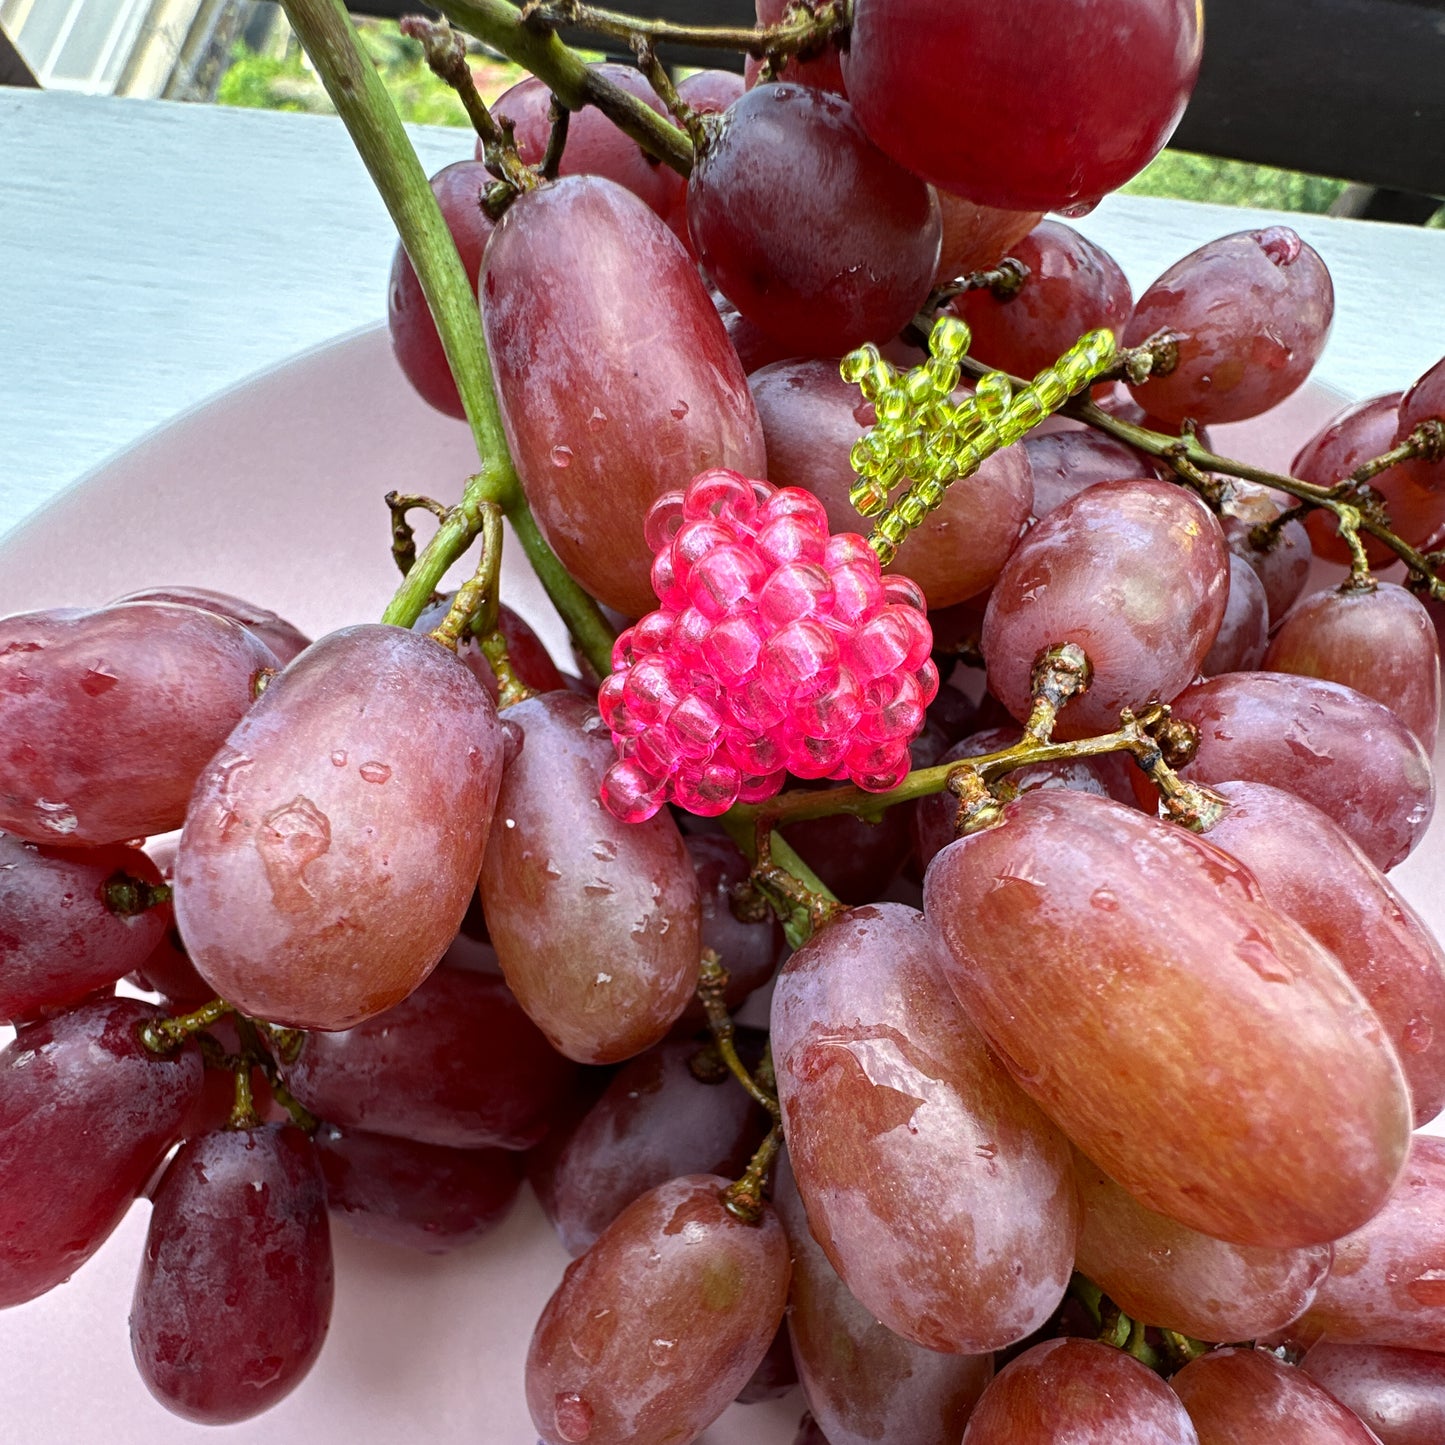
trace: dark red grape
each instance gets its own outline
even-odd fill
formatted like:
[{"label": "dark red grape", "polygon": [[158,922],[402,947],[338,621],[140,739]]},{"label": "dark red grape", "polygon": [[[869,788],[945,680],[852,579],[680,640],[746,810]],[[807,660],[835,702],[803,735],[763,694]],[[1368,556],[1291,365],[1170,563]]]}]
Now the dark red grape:
[{"label": "dark red grape", "polygon": [[993,266],[1013,249],[1042,219],[1041,212],[1008,210],[978,205],[960,196],[942,190],[938,194],[942,223],[942,239],[936,278],[938,284],[958,279],[972,272]]},{"label": "dark red grape", "polygon": [[550,1047],[524,1014],[502,979],[483,973],[441,968],[398,1004],[344,1032],[310,1034],[286,1074],[294,1093],[312,1112],[337,1125],[458,1149],[531,1147],[545,1134],[549,1118],[572,1079],[573,1067]]},{"label": "dark red grape", "polygon": [[241,624],[262,640],[283,666],[310,645],[311,639],[285,619],[273,612],[232,595],[198,587],[174,585],[142,589],[117,599],[115,604],[144,601],[168,602],[191,606],[226,617]]},{"label": "dark red grape", "polygon": [[1202,11],[1190,0],[1122,0],[1065,9],[1035,0],[1000,6],[976,0],[857,0],[843,74],[861,121],[877,145],[925,179],[983,205],[1012,209],[1058,210],[1088,207],[1135,175],[1168,140],[1192,91],[1200,62]]},{"label": "dark red grape", "polygon": [[665,1043],[627,1062],[542,1174],[532,1171],[534,1186],[567,1251],[575,1257],[589,1248],[622,1210],[651,1188],[684,1174],[701,1172],[740,1175],[766,1130],[766,1120],[731,1074],[715,1082],[700,1082],[688,1065],[702,1046],[690,1040]]},{"label": "dark red grape", "polygon": [[[555,691],[566,686],[565,680],[529,623],[504,604],[498,606],[498,628],[507,646],[508,655],[519,681],[535,692]],[[465,633],[456,652],[495,701],[499,691],[496,676],[474,636]],[[445,594],[421,613],[412,625],[413,632],[428,633],[437,628],[446,617],[455,594]]]},{"label": "dark red grape", "polygon": [[0,622],[0,825],[15,836],[44,844],[65,846],[122,842],[179,827],[197,776],[253,702],[257,677],[279,665],[273,652],[247,629],[216,614],[174,604],[133,603],[91,610],[65,609],[11,616]]},{"label": "dark red grape", "polygon": [[783,1317],[790,1266],[787,1238],[770,1208],[756,1225],[742,1222],[722,1206],[727,1179],[693,1174],[656,1187],[629,1206],[582,1257],[572,1263],[544,1310],[531,1341],[526,1368],[526,1392],[532,1418],[546,1445],[663,1445],[695,1439],[739,1393],[765,1355]]},{"label": "dark red grape", "polygon": [[1152,479],[1158,476],[1149,459],[1101,432],[1077,428],[1042,434],[1032,433],[1021,444],[1030,464],[1034,487],[1033,515],[1040,519],[1074,496],[1097,483],[1127,478]]},{"label": "dark red grape", "polygon": [[[1445,423],[1445,357],[1422,376],[1405,395],[1400,405],[1396,440],[1402,442],[1424,421],[1433,420]],[[1430,461],[1421,458],[1403,464],[1403,468],[1416,486],[1437,493],[1445,490],[1445,459]]]},{"label": "dark red grape", "polygon": [[1344,684],[1387,705],[1415,734],[1428,751],[1433,751],[1440,718],[1441,696],[1440,644],[1428,612],[1420,601],[1400,585],[1376,582],[1366,587],[1345,586],[1316,593],[1300,601],[1285,618],[1270,643],[1261,665],[1271,671],[1317,677]]},{"label": "dark red grape", "polygon": [[1229,589],[1226,610],[1213,644],[1199,667],[1204,676],[1255,670],[1262,665],[1268,645],[1269,599],[1260,577],[1243,557],[1231,551],[1229,558]]},{"label": "dark red grape", "polygon": [[[602,177],[630,191],[660,217],[666,217],[677,201],[685,183],[680,175],[649,155],[598,108],[589,104],[571,115],[559,174],[566,176],[583,175]],[[545,154],[551,127],[549,115],[551,95],[545,83],[529,75],[499,97],[492,108],[498,120],[511,120],[519,158],[529,165],[539,165]],[[664,106],[645,78],[632,66],[603,62],[587,67],[653,109],[658,115],[667,116]],[[482,160],[482,141],[477,140],[477,159]]]},{"label": "dark red grape", "polygon": [[1013,1084],[960,1013],[943,977],[949,960],[917,911],[898,904],[882,904],[853,910],[821,931],[793,955],[778,978],[772,1005],[773,1056],[790,1158],[813,1235],[857,1300],[890,1330],[929,1349],[976,1355],[1015,1342],[1042,1325],[1063,1298],[1073,1259],[1078,1212],[1064,1139]]},{"label": "dark red grape", "polygon": [[74,850],[41,847],[0,832],[0,1022],[28,1019],[48,1009],[71,1005],[141,965],[162,940],[171,919],[167,906],[130,913],[118,911],[107,902],[106,885],[119,877],[145,886],[161,884],[161,873],[141,850],[118,845]]},{"label": "dark red grape", "polygon": [[984,1392],[963,1435],[962,1445],[1119,1445],[1200,1445],[1183,1406],[1155,1373],[1123,1351],[1092,1340],[1057,1339],[1038,1344],[1008,1364]]},{"label": "dark red grape", "polygon": [[1038,790],[1005,805],[1000,821],[951,845],[936,857],[924,882],[927,915],[950,949],[949,982],[1008,1070],[1076,1144],[1140,1202],[1192,1228],[1233,1243],[1292,1248],[1334,1239],[1369,1218],[1382,1204],[1404,1159],[1411,1107],[1400,1065],[1374,1013],[1331,955],[1293,921],[1269,908],[1245,867],[1195,834],[1106,800],[1069,790]]},{"label": "dark red grape", "polygon": [[[511,451],[539,525],[567,569],[598,598],[633,617],[656,606],[642,533],[645,516],[656,497],[712,467],[732,467],[751,477],[766,472],[762,436],[745,378],[716,310],[685,251],[658,218],[622,188],[600,178],[574,176],[526,193],[509,209],[487,250],[482,277],[483,317]],[[606,344],[579,345],[584,337],[606,337]]]},{"label": "dark red grape", "polygon": [[[398,627],[369,624],[342,629],[320,640],[276,678],[208,766],[195,789],[175,866],[175,913],[188,954],[215,991],[250,1014],[295,1027],[344,1030],[397,1004],[427,976],[458,931],[477,877],[501,777],[505,735],[491,700],[459,660],[433,640]],[[413,737],[419,717],[427,721],[423,746]]]},{"label": "dark red grape", "polygon": [[1265,589],[1271,626],[1277,624],[1303,592],[1310,576],[1312,556],[1311,535],[1297,517],[1278,527],[1270,527],[1266,535],[1256,538],[1256,528],[1275,521],[1293,500],[1285,494],[1237,480],[1232,485],[1232,496],[1223,504],[1220,520],[1228,548],[1252,568]]},{"label": "dark red grape", "polygon": [[1207,785],[1233,780],[1258,782],[1285,789],[1315,804],[1346,831],[1379,869],[1387,871],[1405,858],[1424,835],[1434,809],[1435,787],[1429,756],[1409,728],[1379,702],[1341,684],[1280,672],[1228,673],[1191,686],[1173,700],[1173,715],[1199,728],[1198,752],[1183,776]]},{"label": "dark red grape", "polygon": [[99,1247],[121,1219],[179,1134],[188,1112],[200,1097],[203,1067],[199,1048],[192,1042],[163,1059],[152,1055],[140,1040],[139,1027],[161,1015],[152,1007],[132,999],[105,999],[28,1027],[0,1053],[0,1308],[25,1302],[66,1281]]},{"label": "dark red grape", "polygon": [[1420,1350],[1320,1342],[1308,1351],[1300,1368],[1374,1430],[1382,1445],[1438,1445],[1445,1436],[1445,1356]]},{"label": "dark red grape", "polygon": [[[417,393],[435,409],[460,419],[466,414],[416,271],[400,242],[393,256],[388,291],[388,323],[395,360]],[[483,252],[494,226],[482,208],[482,197],[494,179],[479,161],[457,161],[432,176],[431,187],[475,295]]]},{"label": "dark red grape", "polygon": [[1131,389],[1149,414],[1177,425],[1189,417],[1205,425],[1247,419],[1274,407],[1303,383],[1323,349],[1333,317],[1334,293],[1329,273],[1319,255],[1290,228],[1275,226],[1263,230],[1242,232],[1211,241],[1165,271],[1139,298],[1122,343],[1135,347],[1162,329],[1178,337],[1178,362],[1174,369]]},{"label": "dark red grape", "polygon": [[598,791],[604,773],[615,757],[606,727],[592,704],[569,692],[555,692],[515,705],[506,716],[524,730],[525,745],[506,771],[480,885],[486,916],[502,969],[524,1009],[558,1050],[581,1063],[617,1063],[659,1042],[680,1014],[695,988],[700,958],[698,883],[676,826],[665,810],[643,824],[624,824],[600,806]]},{"label": "dark red grape", "polygon": [[779,1166],[774,1186],[775,1205],[792,1247],[793,1269],[789,1295],[788,1328],[804,1395],[832,1445],[956,1445],[965,1422],[993,1373],[992,1355],[959,1355],[926,1349],[887,1329],[852,1295],[811,1233],[787,1158]]},{"label": "dark red grape", "polygon": [[515,1154],[499,1149],[455,1149],[359,1131],[323,1127],[315,1137],[330,1212],[344,1216],[354,1231],[364,1238],[437,1254],[474,1242],[500,1223],[511,1210],[522,1177]]},{"label": "dark red grape", "polygon": [[928,294],[937,265],[942,230],[937,201],[927,186],[892,162],[868,140],[841,96],[799,85],[770,85],[748,92],[725,113],[694,168],[687,187],[688,225],[697,256],[712,281],[750,321],[803,355],[836,356],[865,340],[886,341],[910,321]]},{"label": "dark red grape", "polygon": [[1011,555],[991,593],[981,639],[991,690],[1020,722],[1029,716],[1031,675],[1036,659],[1050,647],[1071,642],[1082,647],[1094,669],[1088,691],[1068,704],[1059,717],[1055,736],[1073,739],[1116,727],[1120,709],[1173,698],[1190,683],[1216,635],[1227,604],[1228,572],[1222,533],[1212,515],[1194,498],[1166,482],[1117,481],[1097,484],[1059,507],[1029,531]]},{"label": "dark red grape", "polygon": [[1200,1445],[1233,1445],[1247,1440],[1252,1445],[1380,1445],[1374,1436],[1356,1416],[1305,1373],[1263,1350],[1227,1347],[1197,1359],[1173,1376],[1169,1383],[1185,1405],[1197,1431]]},{"label": "dark red grape", "polygon": [[798,1375],[793,1356],[787,1324],[785,1320],[780,1326],[767,1353],[737,1398],[739,1404],[754,1404],[784,1396],[798,1385]]},{"label": "dark red grape", "polygon": [[158,1184],[131,1313],[131,1346],[139,1372],[152,1393],[171,1411],[202,1424],[225,1424],[247,1419],[269,1408],[298,1385],[318,1357],[330,1321],[334,1274],[321,1168],[312,1141],[295,1126],[271,1126],[211,1133],[186,1142]]},{"label": "dark red grape", "polygon": [[1000,298],[986,288],[967,291],[950,303],[953,311],[967,322],[974,334],[969,353],[991,366],[1029,379],[1048,366],[1087,332],[1105,327],[1121,335],[1131,315],[1133,299],[1127,278],[1109,253],[1065,224],[1046,220],[1010,247],[1009,254],[1028,268],[1029,275],[1017,292]]}]

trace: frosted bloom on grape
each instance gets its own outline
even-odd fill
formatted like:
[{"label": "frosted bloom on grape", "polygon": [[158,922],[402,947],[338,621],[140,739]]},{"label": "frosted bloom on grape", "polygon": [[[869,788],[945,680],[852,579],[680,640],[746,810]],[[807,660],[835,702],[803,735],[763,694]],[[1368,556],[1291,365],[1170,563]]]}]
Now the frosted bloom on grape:
[{"label": "frosted bloom on grape", "polygon": [[601,784],[604,805],[623,821],[644,821],[670,801],[698,815],[717,815],[738,802],[759,802],[779,792],[787,775],[849,780],[870,791],[887,791],[900,783],[911,767],[909,750],[939,685],[923,594],[907,577],[882,576],[878,556],[857,533],[830,535],[825,511],[812,495],[715,468],[654,502],[644,527],[660,607],[616,639],[613,672],[600,689],[599,706],[619,755]]}]

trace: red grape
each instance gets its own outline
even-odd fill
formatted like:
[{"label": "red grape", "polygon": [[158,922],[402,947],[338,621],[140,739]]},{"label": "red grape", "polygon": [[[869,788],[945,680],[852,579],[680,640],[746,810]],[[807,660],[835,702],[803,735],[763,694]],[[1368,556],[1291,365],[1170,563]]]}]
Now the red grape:
[{"label": "red grape", "polygon": [[310,645],[311,639],[292,624],[275,613],[232,595],[198,587],[172,585],[141,589],[116,599],[113,604],[146,601],[178,603],[221,615],[241,624],[260,639],[283,665]]},{"label": "red grape", "polygon": [[953,300],[951,309],[966,321],[974,334],[970,353],[991,366],[1028,379],[1050,365],[1085,333],[1105,327],[1121,335],[1130,317],[1133,299],[1127,278],[1109,253],[1071,228],[1056,221],[1044,221],[1010,248],[1010,254],[1028,268],[1029,275],[1017,292],[1001,297],[986,288],[969,290]]},{"label": "red grape", "polygon": [[1271,626],[1277,624],[1301,595],[1309,579],[1312,559],[1311,536],[1303,522],[1294,517],[1279,527],[1270,527],[1267,537],[1255,538],[1255,528],[1275,521],[1293,500],[1285,494],[1241,481],[1233,481],[1231,497],[1223,504],[1220,519],[1228,547],[1254,570],[1265,590]]},{"label": "red grape", "polygon": [[1087,207],[1134,176],[1165,145],[1193,89],[1200,61],[1202,10],[1190,0],[1117,0],[1062,8],[1045,0],[1023,0],[1004,6],[969,0],[856,0],[843,78],[866,131],[883,150],[931,182],[986,206],[1047,211]]},{"label": "red grape", "polygon": [[1268,907],[1244,865],[1188,831],[1086,793],[1033,791],[1004,806],[1000,821],[944,849],[927,872],[924,907],[951,952],[948,980],[1009,1071],[1078,1146],[1142,1203],[1194,1229],[1233,1243],[1292,1248],[1334,1239],[1369,1218],[1384,1200],[1403,1161],[1410,1125],[1409,1097],[1398,1061],[1368,1005],[1331,956],[1295,923]]},{"label": "red grape", "polygon": [[1034,486],[1033,515],[1040,520],[1074,496],[1097,483],[1125,478],[1152,479],[1158,475],[1152,463],[1141,454],[1105,434],[1088,429],[1077,428],[1041,434],[1032,432],[1021,445],[1030,462]]},{"label": "red grape", "polygon": [[1213,644],[1200,665],[1201,672],[1207,677],[1223,673],[1251,671],[1260,667],[1268,647],[1269,601],[1264,585],[1255,571],[1243,557],[1232,551],[1229,556],[1229,591],[1225,614]]},{"label": "red grape", "polygon": [[1073,1261],[1078,1214],[1065,1141],[1009,1080],[960,1012],[943,979],[947,960],[918,912],[898,903],[853,909],[792,955],[779,977],[771,1006],[773,1055],[790,1159],[814,1236],[856,1299],[888,1328],[925,1348],[976,1355],[1015,1342],[1043,1324],[1062,1299]]},{"label": "red grape", "polygon": [[91,610],[67,609],[16,615],[0,621],[0,815],[0,828],[38,843],[74,845],[122,842],[179,827],[197,776],[253,702],[258,676],[278,665],[273,652],[248,630],[220,615],[174,604],[139,602]]},{"label": "red grape", "polygon": [[1007,210],[978,205],[960,196],[941,190],[938,194],[942,223],[942,240],[935,281],[939,284],[962,278],[972,272],[993,266],[1013,249],[1018,242],[1042,221],[1042,212]]},{"label": "red grape", "polygon": [[[191,959],[217,992],[248,1013],[301,1028],[344,1029],[397,1004],[428,975],[458,930],[479,870],[501,774],[505,736],[491,700],[457,658],[428,638],[397,627],[358,624],[323,637],[275,679],[207,767],[195,789],[175,866],[175,914]],[[429,735],[419,746],[412,731],[423,716]]]},{"label": "red grape", "polygon": [[527,1013],[560,1052],[582,1063],[621,1062],[658,1042],[681,1013],[696,983],[700,957],[698,883],[676,826],[665,812],[642,824],[623,824],[602,807],[597,796],[603,775],[614,756],[606,728],[590,703],[570,692],[554,692],[515,705],[506,716],[523,729],[525,744],[504,775],[495,827],[481,873],[481,894],[491,936],[507,980]]},{"label": "red grape", "polygon": [[482,276],[483,316],[510,448],[538,523],[569,572],[602,601],[636,617],[655,605],[642,535],[644,519],[654,498],[710,467],[735,467],[752,476],[766,471],[762,435],[744,375],[715,309],[685,251],[658,218],[622,188],[600,178],[575,176],[526,193],[509,209],[487,249]]},{"label": "red grape", "polygon": [[1139,298],[1122,343],[1135,347],[1162,329],[1178,337],[1178,362],[1174,369],[1132,388],[1134,395],[1151,415],[1176,425],[1189,417],[1205,425],[1247,419],[1275,406],[1303,383],[1323,349],[1333,317],[1334,295],[1330,275],[1319,255],[1290,228],[1275,226],[1259,231],[1242,232],[1211,241],[1165,271]]},{"label": "red grape", "polygon": [[1300,1367],[1373,1430],[1384,1445],[1438,1445],[1445,1436],[1445,1356],[1420,1350],[1320,1342],[1307,1353]]},{"label": "red grape", "polygon": [[744,316],[803,355],[836,356],[864,341],[886,341],[910,321],[928,294],[937,266],[942,231],[938,204],[929,188],[874,147],[840,96],[798,85],[767,85],[748,92],[725,113],[695,165],[687,187],[688,228],[703,270]]},{"label": "red grape", "polygon": [[1020,722],[1029,716],[1031,674],[1037,658],[1049,647],[1071,642],[1082,647],[1093,667],[1089,689],[1061,712],[1054,736],[1073,739],[1117,726],[1120,709],[1172,698],[1189,685],[1214,639],[1226,609],[1228,580],[1225,546],[1217,521],[1197,500],[1166,482],[1117,481],[1097,484],[1059,507],[1029,531],[1008,560],[990,596],[981,639],[991,690]]},{"label": "red grape", "polygon": [[158,1184],[131,1314],[131,1346],[141,1376],[154,1395],[173,1412],[200,1423],[223,1424],[247,1419],[270,1407],[296,1387],[318,1357],[329,1324],[333,1297],[333,1264],[321,1169],[311,1140],[294,1126],[270,1126],[210,1133],[185,1143]]},{"label": "red grape", "polygon": [[1376,582],[1366,587],[1345,586],[1316,593],[1296,604],[1277,630],[1260,665],[1271,671],[1317,677],[1346,685],[1385,704],[1413,731],[1428,751],[1433,751],[1440,718],[1441,696],[1440,645],[1429,615],[1422,603],[1400,585]]},{"label": "red grape", "polygon": [[729,1181],[713,1175],[690,1175],[658,1186],[630,1205],[585,1254],[571,1264],[537,1324],[526,1362],[526,1400],[545,1445],[666,1445],[695,1439],[741,1391],[769,1348],[783,1315],[790,1267],[787,1239],[775,1215],[767,1208],[756,1225],[742,1222],[723,1207],[722,1193]]},{"label": "red grape", "polygon": [[[826,90],[845,95],[846,91],[842,74],[840,53],[836,44],[827,41],[817,55],[810,55],[808,59],[791,58],[781,67],[777,79],[784,81]],[[755,11],[759,26],[770,26],[782,21],[790,0],[756,0]],[[762,62],[749,56],[745,64],[746,85],[750,90],[756,83]]]},{"label": "red grape", "polygon": [[[497,627],[505,642],[509,658],[519,680],[527,687],[538,692],[558,691],[567,684],[529,623],[505,604],[499,604]],[[459,643],[457,654],[495,701],[499,693],[497,679],[475,636],[466,632]],[[436,629],[446,617],[455,594],[445,594],[424,610],[412,625],[413,632],[428,633]]]},{"label": "red grape", "polygon": [[24,1029],[0,1054],[0,1308],[25,1302],[66,1281],[107,1239],[180,1133],[188,1112],[200,1096],[203,1067],[199,1049],[192,1041],[164,1059],[151,1054],[140,1040],[140,1026],[159,1017],[156,1009],[132,999],[105,999]]},{"label": "red grape", "polygon": [[[1405,395],[1400,405],[1396,437],[1397,443],[1406,440],[1415,428],[1429,419],[1445,423],[1445,357],[1423,375]],[[1403,468],[1415,485],[1436,493],[1445,491],[1445,458],[1429,461],[1422,458],[1405,463]]]}]

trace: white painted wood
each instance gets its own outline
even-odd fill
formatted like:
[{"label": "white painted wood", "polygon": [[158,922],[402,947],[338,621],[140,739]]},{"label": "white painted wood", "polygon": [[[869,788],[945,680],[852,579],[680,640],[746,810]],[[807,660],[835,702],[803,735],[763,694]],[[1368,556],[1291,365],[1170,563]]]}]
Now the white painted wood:
[{"label": "white painted wood", "polygon": [[[339,122],[332,118],[0,89],[0,278],[0,532],[7,530],[79,476],[181,410],[296,353],[381,319],[394,232]],[[1445,352],[1445,232],[1113,196],[1079,226],[1115,253],[1137,288],[1195,245],[1225,232],[1286,219],[1322,252],[1336,279],[1338,311],[1334,335],[1315,377],[1338,391],[1360,396],[1405,386]],[[471,152],[467,133],[422,126],[412,131],[428,172]]]}]

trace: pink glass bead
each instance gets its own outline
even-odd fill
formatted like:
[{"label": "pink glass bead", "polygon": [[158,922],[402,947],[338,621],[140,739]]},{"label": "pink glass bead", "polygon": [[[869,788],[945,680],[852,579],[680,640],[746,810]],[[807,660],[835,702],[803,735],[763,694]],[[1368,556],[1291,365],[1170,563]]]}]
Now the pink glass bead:
[{"label": "pink glass bead", "polygon": [[613,657],[616,673],[603,684],[598,702],[620,756],[601,789],[605,806],[624,819],[645,819],[668,800],[704,817],[721,813],[737,801],[759,802],[780,790],[789,771],[803,779],[848,778],[875,792],[895,787],[910,767],[909,745],[922,728],[924,708],[939,690],[922,592],[906,577],[882,577],[876,554],[857,533],[830,535],[821,503],[807,493],[719,469],[697,476],[685,491],[660,497],[649,513],[644,533],[654,552],[653,576],[661,606],[619,637]]}]

